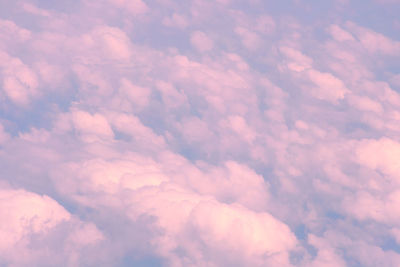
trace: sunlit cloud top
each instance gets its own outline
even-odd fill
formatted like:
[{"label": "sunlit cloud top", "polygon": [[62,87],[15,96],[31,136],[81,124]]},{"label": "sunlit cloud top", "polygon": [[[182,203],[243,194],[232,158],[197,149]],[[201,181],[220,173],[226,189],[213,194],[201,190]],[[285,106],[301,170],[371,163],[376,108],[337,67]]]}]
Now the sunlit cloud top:
[{"label": "sunlit cloud top", "polygon": [[368,0],[364,1],[332,0],[323,1],[201,0],[180,1],[166,0],[22,0],[14,1],[0,0],[0,218],[0,265],[9,266],[262,266],[281,267],[400,266],[400,0]]}]

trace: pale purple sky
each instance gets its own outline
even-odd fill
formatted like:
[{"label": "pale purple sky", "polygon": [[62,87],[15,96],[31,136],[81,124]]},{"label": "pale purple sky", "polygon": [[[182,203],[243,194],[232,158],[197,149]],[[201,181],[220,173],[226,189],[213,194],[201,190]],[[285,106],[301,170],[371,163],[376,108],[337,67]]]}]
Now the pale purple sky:
[{"label": "pale purple sky", "polygon": [[164,266],[181,267],[258,266],[281,267],[400,266],[400,0],[284,0],[280,1],[258,0],[0,0],[0,266]]}]

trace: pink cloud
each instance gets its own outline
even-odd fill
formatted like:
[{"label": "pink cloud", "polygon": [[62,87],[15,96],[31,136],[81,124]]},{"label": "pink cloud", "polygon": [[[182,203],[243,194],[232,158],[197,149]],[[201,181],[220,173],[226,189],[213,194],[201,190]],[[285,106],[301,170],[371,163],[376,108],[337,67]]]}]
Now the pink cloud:
[{"label": "pink cloud", "polygon": [[145,2],[144,2],[141,0],[108,0],[110,3],[118,7],[126,10],[130,13],[134,15],[138,15],[146,13],[149,9]]},{"label": "pink cloud", "polygon": [[[104,239],[103,235],[94,225],[81,222],[72,217],[73,216],[54,200],[47,196],[41,196],[24,190],[0,189],[0,213],[3,218],[8,218],[0,223],[0,233],[2,237],[0,244],[0,257],[9,263],[18,266],[25,266],[29,264],[41,265],[46,264],[46,260],[42,257],[55,257],[47,254],[51,251],[55,252],[52,244],[48,244],[48,247],[31,246],[32,238],[45,238],[52,235],[56,228],[64,224],[71,224],[75,229],[68,234],[70,235],[63,244],[57,244],[57,246],[65,246],[65,251],[59,256],[65,258],[69,264],[79,264],[79,260],[75,257],[79,255],[79,250],[88,245],[93,245]],[[53,261],[61,263],[59,259],[54,258]]]},{"label": "pink cloud", "polygon": [[90,113],[83,111],[78,110],[74,110],[71,115],[73,126],[80,135],[82,139],[88,142],[104,139],[111,139],[115,136],[106,118],[100,114],[95,114],[91,115]]},{"label": "pink cloud", "polygon": [[310,266],[322,266],[327,267],[346,266],[346,264],[342,257],[336,253],[335,248],[330,245],[328,241],[314,235],[310,235],[308,238],[310,244],[317,248],[318,252],[316,257],[312,262]]},{"label": "pink cloud", "polygon": [[213,134],[206,122],[199,118],[195,117],[190,117],[185,119],[179,127],[181,132],[186,140],[191,143],[194,142],[200,142],[206,140],[210,140],[213,136]]},{"label": "pink cloud", "polygon": [[151,90],[148,88],[135,85],[132,82],[125,78],[122,78],[120,83],[121,85],[119,89],[120,95],[114,100],[118,101],[117,105],[121,105],[127,106],[127,110],[131,110],[131,105],[134,110],[141,110],[149,104],[151,94]]},{"label": "pink cloud", "polygon": [[196,49],[201,52],[211,51],[214,45],[214,44],[213,40],[208,37],[204,32],[198,31],[196,31],[191,34],[190,41],[191,43],[195,48]]},{"label": "pink cloud", "polygon": [[188,20],[185,16],[175,13],[170,17],[166,17],[163,19],[163,23],[165,26],[172,27],[176,27],[182,29],[186,28],[189,24]]},{"label": "pink cloud", "polygon": [[355,96],[349,96],[349,102],[353,105],[360,109],[360,110],[369,111],[377,113],[381,113],[383,112],[383,108],[381,104],[378,102],[371,99],[367,97]]},{"label": "pink cloud", "polygon": [[392,40],[384,35],[371,30],[366,28],[361,27],[349,21],[346,26],[357,36],[360,42],[364,47],[366,49],[370,52],[375,53],[381,53],[391,55],[398,55],[400,52],[400,42]]},{"label": "pink cloud", "polygon": [[354,37],[348,32],[343,29],[337,25],[332,25],[328,28],[328,32],[332,35],[335,40],[340,42],[347,41],[355,41]]},{"label": "pink cloud", "polygon": [[44,61],[40,61],[36,63],[35,62],[34,67],[35,71],[38,75],[41,81],[42,82],[48,84],[53,88],[59,86],[60,86],[61,83],[65,81],[65,74],[64,72],[59,66],[50,64]]},{"label": "pink cloud", "polygon": [[21,5],[23,10],[29,13],[40,16],[46,17],[50,17],[52,15],[47,10],[40,8],[30,3],[22,3]]},{"label": "pink cloud", "polygon": [[313,60],[299,51],[290,47],[284,47],[286,46],[278,48],[280,49],[278,50],[285,55],[290,61],[288,62],[287,66],[290,70],[298,72],[311,68],[313,61]]},{"label": "pink cloud", "polygon": [[23,42],[29,40],[33,34],[28,30],[20,27],[16,25],[13,21],[7,20],[0,20],[0,46],[4,48],[5,48],[7,43],[10,42]]},{"label": "pink cloud", "polygon": [[228,119],[228,127],[232,128],[233,131],[237,133],[240,137],[244,139],[248,142],[250,143],[256,138],[256,134],[253,129],[251,129],[244,119],[243,117],[237,116],[230,116]]},{"label": "pink cloud", "polygon": [[[1,187],[8,181],[21,190],[1,189],[0,211],[5,219],[0,224],[6,240],[0,243],[1,261],[14,266],[39,265],[116,265],[149,257],[159,259],[163,266],[345,266],[355,262],[368,266],[398,266],[399,258],[394,246],[386,249],[387,243],[399,242],[398,208],[399,202],[398,177],[400,100],[396,72],[399,42],[389,37],[393,29],[385,29],[386,35],[358,24],[342,21],[343,6],[334,5],[335,18],[315,13],[315,6],[296,4],[295,11],[283,16],[277,5],[260,1],[250,2],[196,0],[178,4],[173,1],[84,0],[68,4],[61,1],[34,6],[28,1],[4,6],[7,19],[0,20],[0,168]],[[352,18],[353,10],[346,9],[346,17]],[[355,4],[348,2],[345,8],[353,8]],[[304,18],[302,10],[311,16]]]},{"label": "pink cloud", "polygon": [[161,93],[163,101],[163,102],[167,108],[177,108],[183,105],[187,102],[187,98],[184,93],[185,92],[181,92],[175,88],[172,84],[163,81],[159,81],[158,83],[157,81],[157,88]]},{"label": "pink cloud", "polygon": [[0,195],[2,200],[1,208],[0,208],[3,218],[7,217],[8,219],[2,221],[2,241],[0,245],[2,252],[9,247],[14,245],[27,234],[26,231],[32,231],[32,233],[44,233],[62,221],[68,220],[70,219],[70,215],[63,207],[47,196],[41,196],[21,190],[1,190]]},{"label": "pink cloud", "polygon": [[39,93],[37,89],[39,84],[37,76],[35,72],[28,66],[23,63],[19,58],[15,58],[8,55],[0,51],[0,57],[2,69],[1,71],[2,77],[3,93],[15,104],[23,106],[29,104],[32,98],[37,96]]},{"label": "pink cloud", "polygon": [[356,156],[359,163],[367,167],[372,169],[379,170],[392,177],[396,180],[400,178],[400,164],[397,159],[400,155],[400,143],[394,140],[387,138],[383,138],[376,140],[362,140],[359,144],[356,151]]},{"label": "pink cloud", "polygon": [[238,27],[236,28],[235,29],[235,33],[240,36],[241,39],[243,44],[247,49],[254,50],[258,48],[261,44],[261,39],[258,35],[258,34],[247,29],[242,27]]},{"label": "pink cloud", "polygon": [[89,34],[82,37],[83,48],[94,49],[98,49],[97,51],[101,53],[106,57],[111,59],[120,60],[125,60],[130,58],[131,54],[130,44],[130,40],[126,33],[119,29],[114,27],[99,27],[95,29]]},{"label": "pink cloud", "polygon": [[[134,198],[140,209],[158,217],[158,224],[170,234],[166,236],[160,236],[158,241],[160,253],[171,259],[173,265],[178,265],[184,263],[173,252],[177,247],[181,247],[196,264],[206,264],[207,258],[201,255],[201,251],[191,249],[201,245],[205,251],[212,250],[218,252],[215,257],[208,260],[222,264],[227,263],[233,258],[241,262],[251,262],[257,265],[276,261],[284,265],[289,263],[287,251],[293,248],[296,244],[296,238],[285,225],[266,213],[255,213],[239,206],[221,204],[210,199],[196,195],[173,186],[161,187],[161,191],[155,188],[142,191]],[[219,253],[229,253],[230,257],[226,258],[217,257]],[[271,254],[274,256],[263,259],[265,253]],[[193,240],[190,233],[197,233]],[[137,212],[132,206],[133,215]]]},{"label": "pink cloud", "polygon": [[164,137],[160,136],[153,132],[151,128],[145,126],[136,116],[130,115],[123,113],[109,113],[105,115],[113,128],[120,132],[129,136],[138,143],[136,145],[143,145],[148,147],[146,148],[156,148],[158,149],[164,147],[165,143]]},{"label": "pink cloud", "polygon": [[310,94],[317,98],[329,101],[335,103],[339,100],[344,98],[346,93],[350,92],[349,91],[341,80],[329,73],[325,73],[314,70],[309,70],[307,73],[309,78],[317,87],[310,89]]}]

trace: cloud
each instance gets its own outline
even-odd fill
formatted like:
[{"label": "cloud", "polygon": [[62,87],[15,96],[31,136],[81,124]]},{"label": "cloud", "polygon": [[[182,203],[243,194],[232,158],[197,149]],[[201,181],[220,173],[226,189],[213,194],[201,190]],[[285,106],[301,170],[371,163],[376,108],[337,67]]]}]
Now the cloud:
[{"label": "cloud", "polygon": [[332,25],[328,28],[328,32],[332,35],[334,39],[340,42],[347,41],[355,41],[354,37],[348,32],[343,29],[337,25]]},{"label": "cloud", "polygon": [[239,35],[242,39],[242,42],[245,47],[250,50],[257,49],[261,42],[260,38],[257,34],[246,29],[241,27],[237,27],[235,30],[235,33]]},{"label": "cloud", "polygon": [[83,35],[79,41],[83,45],[77,48],[80,49],[85,49],[82,53],[86,53],[89,50],[93,50],[99,53],[105,57],[111,60],[126,60],[131,56],[130,43],[129,37],[127,37],[125,33],[119,29],[114,27],[106,27],[98,27],[88,34]]},{"label": "cloud", "polygon": [[125,0],[109,0],[110,3],[117,6],[118,7],[126,10],[134,15],[137,15],[146,13],[148,11],[148,7],[145,2],[144,2],[141,0],[135,0],[131,1]]},{"label": "cloud", "polygon": [[86,141],[90,141],[98,139],[96,138],[112,139],[114,135],[112,130],[107,121],[102,115],[96,114],[92,115],[84,111],[77,110],[72,113],[72,121],[74,128],[82,137]]},{"label": "cloud", "polygon": [[[48,196],[41,196],[34,193],[23,190],[1,189],[0,194],[1,203],[0,206],[0,212],[3,218],[8,219],[1,222],[1,234],[3,238],[0,243],[0,255],[2,262],[6,262],[11,265],[23,266],[30,264],[48,264],[47,260],[43,257],[51,257],[54,262],[62,263],[61,259],[64,258],[68,264],[79,264],[79,258],[80,250],[88,246],[93,245],[104,239],[102,234],[92,223],[84,223],[75,218],[59,204]],[[69,230],[68,237],[57,240],[57,238],[49,238],[56,233],[58,227],[64,227],[68,224],[73,228]],[[40,243],[42,239],[54,239],[53,243],[48,243],[44,246],[35,246],[35,243]],[[62,251],[57,251],[57,246],[65,247]],[[60,253],[57,258],[53,256]],[[63,242],[56,245],[57,241]]]},{"label": "cloud", "polygon": [[[240,206],[227,205],[216,202],[211,199],[198,196],[174,187],[166,187],[165,190],[144,190],[136,196],[134,202],[138,204],[140,208],[159,218],[160,227],[167,231],[170,235],[160,237],[160,252],[171,258],[172,262],[178,265],[185,264],[173,251],[180,248],[187,256],[190,261],[186,264],[192,265],[205,264],[209,261],[219,264],[230,264],[232,260],[244,263],[252,262],[258,266],[270,262],[279,262],[285,265],[289,264],[287,251],[294,248],[296,241],[294,236],[286,226],[268,214],[264,213],[255,213]],[[230,257],[219,257],[219,253],[224,254],[229,253]],[[274,256],[264,258],[263,254],[269,254]],[[199,246],[199,250],[192,249]],[[172,213],[167,210],[176,211]],[[179,209],[173,208],[179,206]]]},{"label": "cloud", "polygon": [[29,30],[19,27],[12,21],[8,20],[0,20],[1,30],[0,34],[1,38],[1,40],[0,44],[5,47],[8,42],[13,42],[17,41],[18,42],[22,42],[26,41],[30,39],[32,34]]},{"label": "cloud", "polygon": [[398,41],[392,40],[384,35],[368,29],[356,25],[356,24],[350,22],[346,24],[354,33],[358,38],[363,47],[369,51],[373,53],[381,53],[389,55],[397,55],[400,50],[400,42]]},{"label": "cloud", "polygon": [[214,45],[212,39],[210,39],[204,32],[198,31],[196,31],[191,34],[190,41],[191,43],[195,48],[196,49],[202,52],[211,50],[212,49]]},{"label": "cloud", "polygon": [[165,17],[163,20],[163,24],[170,27],[176,27],[182,29],[186,28],[188,25],[188,20],[182,15],[175,13],[170,17]]},{"label": "cloud", "polygon": [[37,96],[39,92],[37,90],[38,85],[38,81],[36,73],[30,68],[26,65],[18,58],[12,57],[5,53],[0,54],[2,65],[2,86],[3,92],[8,99],[13,103],[17,105],[28,105],[31,100],[31,98]]},{"label": "cloud", "polygon": [[359,145],[356,152],[358,162],[372,169],[379,170],[383,172],[387,175],[392,176],[395,180],[400,174],[400,166],[397,162],[397,157],[400,153],[400,144],[397,142],[388,138],[383,138],[378,140],[362,140]]},{"label": "cloud", "polygon": [[338,79],[329,73],[324,73],[313,70],[308,71],[308,76],[313,83],[318,87],[311,90],[311,94],[317,98],[327,100],[332,102],[337,103],[338,100],[343,99],[348,90],[345,86],[342,81]]},{"label": "cloud", "polygon": [[306,69],[311,68],[313,60],[300,52],[300,51],[294,49],[290,47],[284,47],[286,46],[278,48],[280,49],[278,50],[285,55],[288,59],[292,60],[287,66],[290,70],[295,71],[302,71]]},{"label": "cloud", "polygon": [[55,2],[23,0],[0,5],[0,117],[0,210],[3,214],[0,230],[5,238],[0,244],[0,265],[140,266],[152,263],[165,266],[399,266],[398,188],[400,147],[399,140],[400,96],[398,92],[399,44],[394,26],[395,8],[371,2],[361,4],[350,1],[328,7],[326,3],[302,4],[297,0],[293,8],[288,8],[281,3],[195,0],[176,3],[168,0],[147,1],[103,0],[59,1]]}]

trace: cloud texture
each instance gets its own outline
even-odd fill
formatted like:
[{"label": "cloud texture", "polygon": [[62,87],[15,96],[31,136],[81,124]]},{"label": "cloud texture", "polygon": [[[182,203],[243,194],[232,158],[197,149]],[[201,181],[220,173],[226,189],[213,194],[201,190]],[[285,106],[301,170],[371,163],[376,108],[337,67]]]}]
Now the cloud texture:
[{"label": "cloud texture", "polygon": [[400,38],[399,1],[371,0],[361,4],[354,1],[288,1],[194,0],[189,1],[147,0],[12,1],[0,0],[0,216],[0,265],[13,266],[333,266],[400,266],[400,254]]}]

